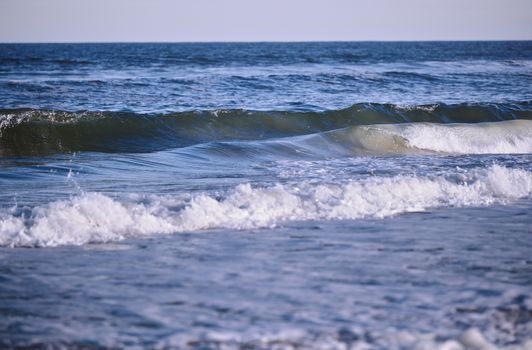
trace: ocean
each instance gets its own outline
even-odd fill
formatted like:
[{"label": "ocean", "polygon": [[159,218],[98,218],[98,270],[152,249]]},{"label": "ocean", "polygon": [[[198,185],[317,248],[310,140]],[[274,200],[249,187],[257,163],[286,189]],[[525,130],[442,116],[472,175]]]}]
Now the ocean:
[{"label": "ocean", "polygon": [[502,42],[411,42],[0,44],[0,347],[7,349],[429,349],[532,349],[532,41]]}]

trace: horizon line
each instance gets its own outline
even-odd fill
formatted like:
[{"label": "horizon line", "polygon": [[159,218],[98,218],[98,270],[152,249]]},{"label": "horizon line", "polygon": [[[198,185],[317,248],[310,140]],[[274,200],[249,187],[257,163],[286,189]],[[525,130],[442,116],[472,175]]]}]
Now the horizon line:
[{"label": "horizon line", "polygon": [[209,40],[188,41],[130,41],[129,40],[123,41],[0,41],[0,44],[232,44],[275,43],[375,43],[380,42],[384,43],[401,42],[409,43],[422,42],[521,42],[532,41],[532,37],[531,39],[438,39],[420,40],[412,39],[390,40],[292,40],[259,40],[255,41],[239,40],[216,41],[218,40],[208,41]]}]

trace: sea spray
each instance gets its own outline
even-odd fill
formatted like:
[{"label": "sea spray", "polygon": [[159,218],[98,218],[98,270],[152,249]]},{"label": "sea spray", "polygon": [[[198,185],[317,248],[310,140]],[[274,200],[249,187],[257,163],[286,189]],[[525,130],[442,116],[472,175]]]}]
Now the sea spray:
[{"label": "sea spray", "polygon": [[129,238],[221,228],[242,230],[274,227],[286,221],[301,220],[326,220],[378,218],[443,206],[482,206],[506,202],[529,196],[532,192],[532,172],[519,169],[510,169],[495,165],[487,169],[473,169],[460,175],[460,182],[449,176],[428,177],[419,176],[371,177],[363,180],[334,184],[323,184],[303,183],[297,186],[279,184],[269,187],[253,187],[248,184],[239,185],[223,198],[218,199],[208,194],[199,194],[185,201],[167,196],[153,196],[148,198],[148,202],[114,198],[98,193],[85,193],[68,200],[58,201],[44,205],[1,213],[0,220],[0,246],[33,246],[37,247],[109,242]]}]

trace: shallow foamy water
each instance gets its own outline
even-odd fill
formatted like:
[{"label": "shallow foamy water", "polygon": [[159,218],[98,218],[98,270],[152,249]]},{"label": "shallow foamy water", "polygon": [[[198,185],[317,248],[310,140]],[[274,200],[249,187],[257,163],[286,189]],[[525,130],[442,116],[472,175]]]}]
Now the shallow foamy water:
[{"label": "shallow foamy water", "polygon": [[10,335],[2,340],[3,346],[48,344],[88,347],[140,346],[154,348],[228,349],[259,348],[270,349],[317,348],[345,349],[358,347],[374,349],[425,348],[463,349],[471,342],[481,342],[479,348],[523,348],[530,339],[532,301],[530,297],[530,200],[524,200],[505,206],[497,205],[484,208],[440,209],[385,219],[291,222],[277,228],[248,231],[222,230],[154,237],[148,240],[128,240],[117,243],[43,249],[39,250],[3,249],[0,253],[4,283],[1,291],[3,317],[0,326]]},{"label": "shallow foamy water", "polygon": [[[532,319],[530,243],[532,175],[530,155],[409,156],[237,162],[224,168],[197,160],[193,168],[161,167],[162,163],[182,158],[180,153],[167,151],[149,155],[159,170],[140,187],[122,187],[150,169],[140,154],[110,160],[97,154],[80,154],[74,159],[52,160],[46,164],[17,165],[16,170],[41,169],[40,178],[49,185],[37,189],[30,186],[33,180],[20,178],[16,198],[5,196],[1,219],[1,243],[0,256],[4,283],[0,289],[3,317],[0,323],[5,335],[2,346],[131,347],[210,349],[291,349],[295,348],[336,349],[435,349],[497,348],[524,349],[530,346]],[[53,193],[65,193],[64,198],[42,203]],[[129,166],[130,172],[117,171],[119,163]],[[38,250],[20,247],[47,247]]]}]

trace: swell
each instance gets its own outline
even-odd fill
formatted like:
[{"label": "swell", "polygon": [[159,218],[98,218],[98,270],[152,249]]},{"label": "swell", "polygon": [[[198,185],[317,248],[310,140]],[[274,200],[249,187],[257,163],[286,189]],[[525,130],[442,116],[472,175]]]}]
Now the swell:
[{"label": "swell", "polygon": [[246,140],[258,140],[318,133],[354,126],[378,124],[424,123],[474,123],[500,121],[518,119],[532,119],[531,101],[511,104],[490,104],[486,103],[449,105],[441,104],[404,107],[388,104],[357,104],[345,109],[319,112],[224,110],[208,111],[194,111],[152,115],[123,112],[93,112],[89,111],[75,112],[29,109],[8,109],[0,110],[0,156],[20,156],[64,152],[87,151],[110,152],[149,152],[172,148],[184,147],[208,142]]}]

